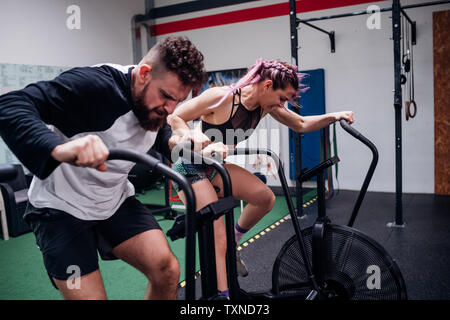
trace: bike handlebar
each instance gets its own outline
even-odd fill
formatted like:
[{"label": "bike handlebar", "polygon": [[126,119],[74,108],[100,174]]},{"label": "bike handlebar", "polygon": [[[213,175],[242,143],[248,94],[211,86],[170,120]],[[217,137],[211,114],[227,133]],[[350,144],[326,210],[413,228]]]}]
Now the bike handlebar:
[{"label": "bike handlebar", "polygon": [[[172,155],[180,155],[183,159],[195,164],[205,164],[210,165],[217,170],[222,179],[223,187],[224,197],[232,197],[232,187],[230,175],[223,165],[217,160],[213,158],[205,157],[198,153],[193,151],[193,141],[184,141],[177,145],[172,152]],[[237,271],[235,262],[236,260],[236,244],[234,240],[234,214],[232,210],[225,214],[225,221],[227,236],[227,273],[230,296],[233,297],[238,297],[239,287],[235,280],[237,277]],[[195,292],[188,292],[187,286],[188,282],[186,279],[186,296],[187,300],[195,298]],[[189,252],[194,252],[195,246],[189,248]],[[194,237],[195,237],[195,229],[191,229]],[[193,226],[195,226],[195,222],[193,219],[191,222]],[[189,290],[195,290],[195,286],[194,286]],[[172,159],[173,163],[178,159]]]},{"label": "bike handlebar", "polygon": [[365,137],[358,131],[354,128],[348,124],[346,120],[342,119],[340,123],[343,129],[360,141],[370,149],[372,153],[372,160],[365,178],[359,194],[351,215],[351,217],[347,225],[350,227],[352,227],[356,218],[364,197],[367,191],[370,182],[373,176],[376,167],[378,162],[379,156],[378,151],[376,147],[370,140]]},{"label": "bike handlebar", "polygon": [[196,247],[195,238],[195,222],[196,202],[194,192],[190,184],[185,176],[175,171],[157,159],[147,154],[140,153],[130,149],[112,148],[109,152],[108,160],[123,160],[137,163],[148,166],[153,170],[162,174],[168,177],[177,183],[185,193],[186,199],[185,233],[186,235],[186,269],[185,273],[186,281],[186,298],[190,299],[195,296],[195,252],[190,249]]},{"label": "bike handlebar", "polygon": [[[356,202],[355,203],[348,225],[349,227],[353,226],[355,220],[373,175],[378,162],[379,156],[377,148],[370,140],[363,136],[360,132],[350,125],[349,125],[345,119],[340,120],[340,124],[344,130],[368,147],[372,152],[373,157]],[[239,149],[234,149],[230,151],[229,155],[240,155],[261,154],[265,154],[273,158],[278,169],[278,175],[285,195],[289,193],[288,187],[283,168],[282,163],[277,155],[269,149],[259,149],[241,148]],[[287,202],[289,210],[293,212],[294,208],[290,197],[287,197]]]},{"label": "bike handlebar", "polygon": [[11,164],[0,165],[0,182],[1,182],[14,179],[15,178],[17,174],[17,170],[15,166]]}]

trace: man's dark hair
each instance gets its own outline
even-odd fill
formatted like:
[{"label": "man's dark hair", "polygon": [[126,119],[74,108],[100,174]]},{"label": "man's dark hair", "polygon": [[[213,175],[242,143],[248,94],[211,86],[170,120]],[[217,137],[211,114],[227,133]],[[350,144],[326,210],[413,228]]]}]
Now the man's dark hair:
[{"label": "man's dark hair", "polygon": [[203,61],[205,56],[197,49],[187,37],[177,36],[179,37],[170,36],[160,41],[159,41],[151,51],[156,50],[158,59],[164,66],[167,71],[171,71],[178,75],[179,78],[184,85],[191,86],[195,89],[199,89],[206,80],[207,77]]}]

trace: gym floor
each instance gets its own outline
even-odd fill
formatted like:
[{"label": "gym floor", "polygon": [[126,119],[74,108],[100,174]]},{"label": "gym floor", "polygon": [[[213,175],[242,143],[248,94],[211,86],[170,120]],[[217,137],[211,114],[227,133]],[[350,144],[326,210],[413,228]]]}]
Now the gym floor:
[{"label": "gym floor", "polygon": [[[403,194],[405,228],[389,228],[385,224],[393,221],[395,209],[395,194],[368,192],[356,220],[354,227],[379,242],[397,262],[405,280],[409,299],[416,300],[450,300],[450,276],[449,272],[450,258],[450,196],[439,196],[431,194]],[[0,243],[0,299],[61,299],[60,293],[51,286],[43,266],[42,257],[36,247],[34,237],[30,232]],[[259,231],[266,230],[265,234],[257,239],[245,237],[240,255],[250,271],[249,276],[245,278],[239,278],[240,287],[248,291],[266,291],[271,289],[272,265],[285,241],[294,234],[291,221],[287,218],[282,222],[274,223],[288,214],[283,197],[277,197],[277,203],[271,215],[277,217]],[[146,284],[146,280],[138,271],[118,259],[117,261],[100,262],[100,266],[109,298],[114,300],[121,299],[142,299]],[[346,224],[358,193],[351,191],[341,191],[327,202],[327,214],[335,224]],[[306,218],[300,220],[301,227],[306,228],[314,222],[317,209],[316,201],[305,208]],[[184,244],[180,239],[172,243],[172,249],[184,257]],[[172,221],[159,217],[159,221],[166,230],[172,225]],[[196,279],[197,298],[201,296],[200,287],[200,279]],[[179,289],[179,298],[184,299],[184,288]],[[157,196],[157,192],[153,190],[152,195]]]},{"label": "gym floor", "polygon": [[[354,227],[379,242],[396,261],[402,273],[406,283],[408,299],[415,300],[445,300],[450,299],[450,275],[448,266],[450,265],[450,197],[430,194],[403,194],[403,201],[405,228],[390,228],[385,225],[389,222],[393,222],[395,211],[395,193],[384,193],[368,192],[355,222]],[[240,287],[248,291],[261,291],[270,290],[271,286],[272,265],[279,251],[286,240],[292,236],[294,232],[290,220],[286,220],[262,236],[241,249],[241,257],[249,269],[249,275],[245,278],[239,278]],[[340,191],[335,197],[327,201],[327,214],[334,224],[347,224],[358,192],[350,191]],[[306,218],[299,220],[302,228],[310,226],[314,221],[318,204],[314,203],[305,210]],[[200,280],[196,279],[197,297],[200,297]],[[179,297],[184,298],[184,290],[180,290]]]}]

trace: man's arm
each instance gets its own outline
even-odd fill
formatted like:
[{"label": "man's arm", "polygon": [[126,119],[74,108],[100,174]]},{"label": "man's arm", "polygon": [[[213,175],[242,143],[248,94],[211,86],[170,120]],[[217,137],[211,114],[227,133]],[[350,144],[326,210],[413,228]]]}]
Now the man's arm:
[{"label": "man's arm", "polygon": [[46,178],[59,164],[50,154],[56,146],[62,144],[63,140],[48,128],[42,120],[33,100],[20,91],[14,91],[0,97],[0,135],[11,150],[24,165],[34,174],[42,179]]},{"label": "man's arm", "polygon": [[94,167],[101,170],[106,168],[100,164],[106,155],[102,143],[96,143],[95,139],[86,138],[78,143],[71,143],[64,148],[55,148],[65,143],[63,139],[48,128],[46,124],[53,125],[68,138],[82,132],[92,132],[104,130],[111,126],[118,116],[129,111],[115,102],[120,99],[121,92],[117,90],[117,76],[109,68],[93,68],[88,67],[72,69],[63,73],[53,80],[34,83],[21,90],[11,92],[0,97],[0,135],[11,150],[24,165],[35,175],[41,179],[46,179],[61,162],[68,162],[82,166]]}]

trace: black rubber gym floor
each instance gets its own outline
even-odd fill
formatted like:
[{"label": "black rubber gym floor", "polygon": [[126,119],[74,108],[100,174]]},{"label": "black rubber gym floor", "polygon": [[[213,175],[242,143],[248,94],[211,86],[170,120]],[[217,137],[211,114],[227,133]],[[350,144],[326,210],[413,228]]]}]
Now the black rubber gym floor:
[{"label": "black rubber gym floor", "polygon": [[[412,300],[439,300],[450,299],[450,196],[440,196],[429,194],[403,194],[403,201],[405,228],[388,228],[386,224],[394,221],[395,209],[395,193],[384,193],[368,192],[364,201],[354,227],[379,242],[397,262],[402,272],[407,286],[408,298]],[[271,286],[272,265],[278,253],[285,241],[293,235],[293,228],[291,223],[288,219],[242,249],[241,256],[248,268],[250,273],[248,277],[239,279],[241,288],[250,291],[258,291],[269,290]],[[340,191],[338,195],[327,201],[327,214],[331,219],[333,223],[346,225],[358,193],[351,191]],[[307,217],[300,220],[302,228],[310,226],[314,221],[317,208],[315,203],[305,210]],[[196,280],[197,297],[200,296],[200,281]],[[185,290],[179,290],[179,297],[183,298]]]}]

